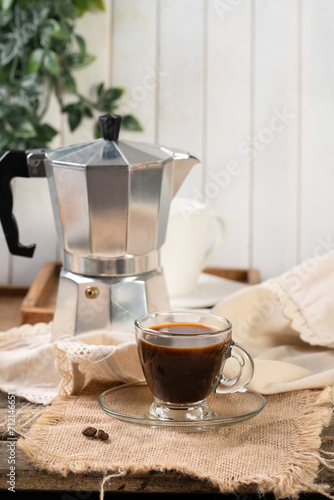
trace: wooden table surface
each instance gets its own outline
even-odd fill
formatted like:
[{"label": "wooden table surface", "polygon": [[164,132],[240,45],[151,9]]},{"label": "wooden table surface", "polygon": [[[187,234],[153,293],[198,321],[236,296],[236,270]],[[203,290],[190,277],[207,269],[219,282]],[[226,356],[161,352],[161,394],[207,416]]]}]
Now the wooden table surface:
[{"label": "wooden table surface", "polygon": [[[38,493],[49,491],[47,499],[56,498],[61,498],[62,500],[95,498],[95,493],[88,494],[87,492],[100,492],[102,475],[92,474],[74,474],[70,473],[67,477],[63,477],[58,474],[40,471],[29,461],[21,450],[17,449],[15,456],[15,489],[18,494],[28,491],[35,491],[38,499]],[[105,484],[105,492],[122,493],[157,493],[218,494],[219,490],[207,481],[195,478],[172,471],[165,472],[152,472],[137,474],[130,474],[125,477],[117,477]],[[2,302],[3,309],[0,308],[0,332],[20,323],[20,304],[24,296],[24,290],[20,288],[19,293],[21,300],[15,297],[10,301],[7,296],[6,305]],[[0,493],[0,498],[10,498],[7,485],[9,471],[8,456],[8,434],[0,432],[0,490],[8,490]],[[333,416],[330,426],[324,430],[321,437],[322,442],[321,449],[334,453],[334,418]],[[334,472],[321,466],[319,473],[319,482],[325,482],[331,485],[331,491],[334,496]],[[0,392],[0,423],[6,419],[8,411],[8,399],[6,393]],[[249,485],[240,496],[243,500],[254,497],[254,488]],[[16,398],[16,411],[27,402],[22,398]],[[60,492],[74,492],[71,496]],[[8,313],[9,304],[11,304],[11,314]]]}]

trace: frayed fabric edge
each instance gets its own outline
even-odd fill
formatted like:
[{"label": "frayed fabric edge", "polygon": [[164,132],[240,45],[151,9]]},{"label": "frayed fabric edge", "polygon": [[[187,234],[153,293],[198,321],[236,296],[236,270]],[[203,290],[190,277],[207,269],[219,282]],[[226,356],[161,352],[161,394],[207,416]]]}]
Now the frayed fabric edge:
[{"label": "frayed fabric edge", "polygon": [[[103,476],[101,482],[100,499],[103,500],[105,484],[116,477],[125,476],[129,474],[148,472],[152,470],[163,472],[171,470],[204,480],[219,488],[220,492],[224,494],[242,491],[245,487],[250,486],[254,492],[262,495],[272,493],[277,500],[285,498],[297,499],[301,493],[317,493],[334,500],[330,485],[315,482],[320,465],[334,470],[333,459],[323,457],[320,448],[320,435],[324,427],[328,426],[331,419],[333,400],[333,388],[329,387],[322,391],[303,391],[303,402],[309,407],[305,409],[305,414],[297,420],[301,435],[305,442],[305,446],[309,451],[295,453],[294,460],[286,474],[275,477],[263,475],[249,478],[235,479],[221,481],[196,473],[189,467],[179,467],[167,468],[158,464],[143,465],[129,464],[125,467],[110,467],[110,464],[100,464],[99,468],[93,467],[89,460],[89,454],[80,453],[64,456],[50,453],[42,448],[37,441],[43,440],[43,427],[57,425],[63,420],[67,403],[78,396],[59,398],[49,408],[45,409],[39,417],[34,426],[26,435],[22,433],[17,445],[38,468],[65,476],[69,473],[100,472]],[[316,406],[322,411],[313,413],[312,408]],[[57,465],[53,464],[54,459],[58,459]]]}]

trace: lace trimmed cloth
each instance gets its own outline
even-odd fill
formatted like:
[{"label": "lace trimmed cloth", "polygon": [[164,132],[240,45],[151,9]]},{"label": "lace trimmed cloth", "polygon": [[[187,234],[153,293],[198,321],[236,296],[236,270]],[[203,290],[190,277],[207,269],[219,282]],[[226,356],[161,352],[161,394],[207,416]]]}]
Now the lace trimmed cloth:
[{"label": "lace trimmed cloth", "polygon": [[[238,291],[216,304],[212,312],[229,318],[233,322],[233,339],[248,349],[255,361],[255,374],[248,387],[265,395],[304,389],[323,389],[334,386],[334,251],[317,257],[290,270],[281,276]],[[32,325],[25,325],[0,333],[0,389],[7,392],[14,392],[32,402],[46,404],[51,403],[57,395],[66,396],[76,395],[93,380],[103,383],[124,382],[134,382],[144,379],[137,355],[134,333],[110,332],[103,331],[89,332],[73,337],[62,337],[55,342],[51,341],[52,323]]]}]

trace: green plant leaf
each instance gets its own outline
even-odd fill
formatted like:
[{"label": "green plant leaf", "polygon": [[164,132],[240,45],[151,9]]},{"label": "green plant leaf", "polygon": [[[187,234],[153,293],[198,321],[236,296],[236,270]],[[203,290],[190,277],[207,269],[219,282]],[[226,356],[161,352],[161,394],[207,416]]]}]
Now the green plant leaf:
[{"label": "green plant leaf", "polygon": [[78,15],[79,17],[83,15],[83,13],[90,9],[90,1],[92,0],[73,0],[73,3],[78,13]]},{"label": "green plant leaf", "polygon": [[45,53],[43,63],[44,68],[51,74],[56,76],[61,74],[60,73],[60,68],[57,56],[55,52],[51,50]]},{"label": "green plant leaf", "polygon": [[[45,147],[58,132],[51,124],[43,123],[43,118],[49,108],[50,98],[55,96],[63,112],[67,114],[70,129],[74,130],[82,123],[83,117],[95,120],[96,112],[113,112],[120,106],[118,101],[124,92],[122,88],[106,88],[103,82],[97,85],[95,99],[79,95],[73,70],[89,65],[95,57],[88,53],[84,36],[76,32],[76,22],[79,16],[90,10],[105,10],[104,0],[0,0],[0,151],[3,147],[13,149],[18,148]],[[131,115],[124,117],[124,126],[131,130],[141,130],[141,124]],[[76,101],[63,108],[65,92],[75,97]],[[99,125],[95,133],[100,136]]]},{"label": "green plant leaf", "polygon": [[65,70],[61,72],[60,79],[62,86],[68,91],[72,93],[76,93],[76,83],[75,79],[71,73],[67,70]]},{"label": "green plant leaf", "polygon": [[65,23],[61,24],[57,23],[56,21],[53,25],[53,30],[51,34],[52,37],[60,40],[64,40],[66,41],[70,39],[70,34],[71,36],[70,30]]},{"label": "green plant leaf", "polygon": [[124,92],[124,88],[114,87],[108,89],[103,92],[102,97],[103,106],[107,108],[111,108],[114,102],[115,101],[119,99]]},{"label": "green plant leaf", "polygon": [[102,138],[102,134],[100,126],[99,121],[96,121],[94,128],[94,137],[95,139],[99,139]]},{"label": "green plant leaf", "polygon": [[64,22],[60,23],[54,19],[48,19],[45,23],[41,29],[40,36],[40,40],[41,44],[44,48],[48,48],[52,45],[52,41],[55,40],[66,42],[70,41],[71,37],[71,30],[69,25]]},{"label": "green plant leaf", "polygon": [[86,43],[84,39],[81,35],[76,34],[75,36],[76,40],[77,43],[81,53],[85,54],[86,52]]},{"label": "green plant leaf", "polygon": [[10,11],[7,12],[3,10],[0,13],[0,27],[4,27],[12,20],[13,16],[12,12]]},{"label": "green plant leaf", "polygon": [[43,60],[44,54],[44,50],[40,48],[36,48],[30,55],[28,61],[28,72],[31,73],[37,73],[40,68]]},{"label": "green plant leaf", "polygon": [[63,106],[61,111],[64,113],[71,112],[71,110],[77,107],[80,107],[80,101],[77,102],[68,104],[65,106]]},{"label": "green plant leaf", "polygon": [[72,20],[74,20],[76,16],[75,8],[74,7],[71,3],[67,1],[66,2],[62,1],[64,2],[59,2],[58,9],[59,7],[59,13],[61,17],[65,19],[68,18]]},{"label": "green plant leaf", "polygon": [[11,38],[5,45],[3,45],[0,55],[0,65],[5,66],[17,56],[19,52],[19,45],[16,39],[15,38]]},{"label": "green plant leaf", "polygon": [[92,6],[97,9],[103,11],[105,11],[105,6],[103,0],[92,0]]},{"label": "green plant leaf", "polygon": [[41,28],[40,35],[40,43],[42,47],[47,49],[49,48],[51,43],[51,39],[53,28],[52,24],[48,22]]},{"label": "green plant leaf", "polygon": [[13,3],[14,0],[2,0],[2,4],[1,6],[4,11],[8,11],[11,7]]},{"label": "green plant leaf", "polygon": [[71,131],[73,131],[78,127],[81,122],[82,118],[82,111],[79,105],[73,105],[71,106],[67,106],[67,107],[63,109],[66,110],[68,114],[68,120],[69,126]]},{"label": "green plant leaf", "polygon": [[5,150],[10,149],[15,149],[10,147],[10,138],[7,134],[6,136],[0,137],[0,158],[5,151]]},{"label": "green plant leaf", "polygon": [[58,131],[50,125],[46,123],[45,124],[39,125],[36,129],[36,130],[39,140],[45,143],[49,142],[57,135]]},{"label": "green plant leaf", "polygon": [[15,136],[18,137],[26,138],[35,137],[36,135],[36,131],[33,125],[29,119],[27,118],[15,115],[16,116],[12,116],[8,117],[8,122],[12,129]]},{"label": "green plant leaf", "polygon": [[90,107],[86,106],[84,106],[83,111],[85,116],[87,116],[89,118],[93,118],[94,116],[94,115]]},{"label": "green plant leaf", "polygon": [[36,74],[34,72],[23,77],[20,83],[21,83],[21,88],[28,96],[32,97],[36,97],[42,94],[42,90],[39,79],[38,79]]},{"label": "green plant leaf", "polygon": [[143,129],[140,123],[135,116],[128,114],[129,115],[124,115],[122,119],[122,124],[127,130],[136,131],[143,131]]},{"label": "green plant leaf", "polygon": [[95,56],[89,54],[77,52],[76,53],[72,53],[67,55],[66,60],[67,64],[73,69],[77,69],[82,68],[92,63],[96,58]]},{"label": "green plant leaf", "polygon": [[99,97],[103,94],[104,88],[104,84],[102,81],[97,87],[96,92],[97,90],[97,94]]}]

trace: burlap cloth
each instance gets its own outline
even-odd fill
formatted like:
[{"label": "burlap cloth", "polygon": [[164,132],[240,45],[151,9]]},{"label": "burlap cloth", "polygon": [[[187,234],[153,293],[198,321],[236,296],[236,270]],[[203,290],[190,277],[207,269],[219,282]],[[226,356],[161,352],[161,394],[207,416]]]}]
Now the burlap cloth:
[{"label": "burlap cloth", "polygon": [[[24,438],[18,441],[18,445],[35,465],[51,472],[57,472],[65,475],[69,472],[79,473],[95,471],[101,473],[101,498],[105,487],[103,477],[111,482],[115,475],[154,470],[159,471],[174,470],[207,480],[218,487],[222,493],[236,492],[245,485],[254,485],[257,492],[263,494],[270,492],[277,498],[297,498],[301,492],[318,492],[332,498],[326,485],[315,483],[319,465],[331,467],[329,459],[323,458],[319,452],[321,430],[330,422],[332,407],[332,391],[329,387],[323,391],[307,390],[284,393],[268,396],[266,407],[256,417],[234,426],[200,432],[185,432],[178,430],[145,428],[112,419],[98,407],[97,396],[107,387],[92,383],[81,395],[57,399],[42,415]],[[109,433],[109,439],[105,442],[83,437],[81,430],[90,425]]]}]

